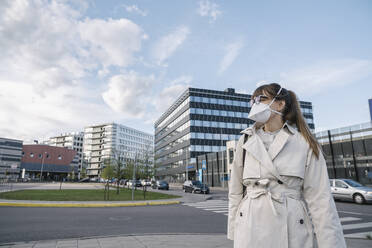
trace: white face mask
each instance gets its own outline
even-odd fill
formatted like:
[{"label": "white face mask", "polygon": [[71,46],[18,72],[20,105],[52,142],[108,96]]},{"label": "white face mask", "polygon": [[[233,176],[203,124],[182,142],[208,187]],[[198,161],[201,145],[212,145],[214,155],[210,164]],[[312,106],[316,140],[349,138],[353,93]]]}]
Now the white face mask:
[{"label": "white face mask", "polygon": [[254,121],[261,123],[265,123],[269,120],[271,113],[272,112],[276,113],[280,115],[284,115],[282,113],[272,109],[270,107],[274,101],[277,95],[278,96],[279,95],[282,89],[281,87],[280,89],[276,95],[273,99],[269,104],[267,104],[260,102],[258,103],[254,103],[249,113],[248,118]]}]

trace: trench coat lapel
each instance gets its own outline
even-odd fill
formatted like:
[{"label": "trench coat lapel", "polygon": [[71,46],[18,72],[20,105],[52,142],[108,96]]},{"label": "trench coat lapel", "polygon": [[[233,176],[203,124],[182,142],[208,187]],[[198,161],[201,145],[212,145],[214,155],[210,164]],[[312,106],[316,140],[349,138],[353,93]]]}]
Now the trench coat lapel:
[{"label": "trench coat lapel", "polygon": [[289,136],[288,132],[284,130],[284,127],[276,136],[269,148],[268,151],[270,157],[272,161],[274,160],[279,153],[283,148],[288,140]]},{"label": "trench coat lapel", "polygon": [[282,129],[279,132],[276,136],[273,142],[268,149],[269,157],[270,155],[272,162],[284,147],[288,140],[289,136],[294,134],[296,132],[295,128],[290,125],[286,122],[285,122]]},{"label": "trench coat lapel", "polygon": [[[279,132],[270,146],[268,152],[266,149],[262,141],[257,134],[255,125],[242,131],[242,133],[249,135],[247,142],[243,144],[242,148],[246,150],[246,152],[250,154],[264,167],[269,171],[276,177],[280,179],[281,177],[276,167],[273,163],[273,161],[283,148],[287,142],[290,134],[287,132],[294,133],[294,128],[285,123],[283,128]],[[287,129],[284,128],[287,127]]]},{"label": "trench coat lapel", "polygon": [[265,147],[262,141],[255,132],[256,132],[254,126],[251,131],[252,131],[252,135],[248,138],[247,142],[241,147],[246,150],[246,152],[253,156],[256,160],[260,162],[260,164],[264,167],[274,176],[278,178],[280,178],[280,176],[270,157],[268,152]]}]

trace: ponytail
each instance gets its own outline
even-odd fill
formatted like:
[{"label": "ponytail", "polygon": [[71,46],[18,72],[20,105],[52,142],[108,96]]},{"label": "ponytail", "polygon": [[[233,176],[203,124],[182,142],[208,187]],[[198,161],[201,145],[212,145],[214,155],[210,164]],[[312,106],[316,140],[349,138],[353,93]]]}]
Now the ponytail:
[{"label": "ponytail", "polygon": [[319,144],[316,139],[315,139],[303,117],[297,98],[296,94],[292,91],[291,90],[287,90],[287,91],[289,95],[289,105],[286,100],[286,105],[283,117],[284,121],[288,120],[291,124],[296,124],[298,130],[302,135],[308,143],[317,159],[319,159],[319,154],[320,148]]}]

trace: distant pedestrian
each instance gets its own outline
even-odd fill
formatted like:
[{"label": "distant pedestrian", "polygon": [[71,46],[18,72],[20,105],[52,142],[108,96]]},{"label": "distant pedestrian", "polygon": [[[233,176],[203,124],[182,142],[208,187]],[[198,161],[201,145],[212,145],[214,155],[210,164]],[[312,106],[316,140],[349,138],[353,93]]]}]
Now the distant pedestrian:
[{"label": "distant pedestrian", "polygon": [[346,246],[341,225],[331,192],[325,159],[320,146],[311,133],[302,115],[297,98],[294,92],[283,88],[278,84],[273,83],[260,86],[253,93],[251,103],[251,110],[248,117],[256,122],[253,126],[243,130],[237,145],[229,186],[229,197],[228,238],[234,241],[234,248],[310,248],[314,247],[341,248]]}]

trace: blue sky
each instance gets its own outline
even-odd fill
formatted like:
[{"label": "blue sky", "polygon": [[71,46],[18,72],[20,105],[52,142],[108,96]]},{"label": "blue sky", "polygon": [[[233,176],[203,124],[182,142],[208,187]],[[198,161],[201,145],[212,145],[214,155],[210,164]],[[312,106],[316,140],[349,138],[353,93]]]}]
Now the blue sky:
[{"label": "blue sky", "polygon": [[0,121],[0,136],[27,140],[40,139],[66,132],[82,130],[85,125],[115,121],[153,134],[153,123],[170,104],[189,86],[221,90],[230,87],[235,88],[237,92],[250,93],[261,83],[276,82],[296,92],[300,99],[313,102],[316,131],[369,121],[368,99],[372,97],[372,1],[219,1],[215,0],[163,1],[79,1],[9,0],[0,6],[0,44],[2,48],[0,52],[0,106],[3,117]]}]

